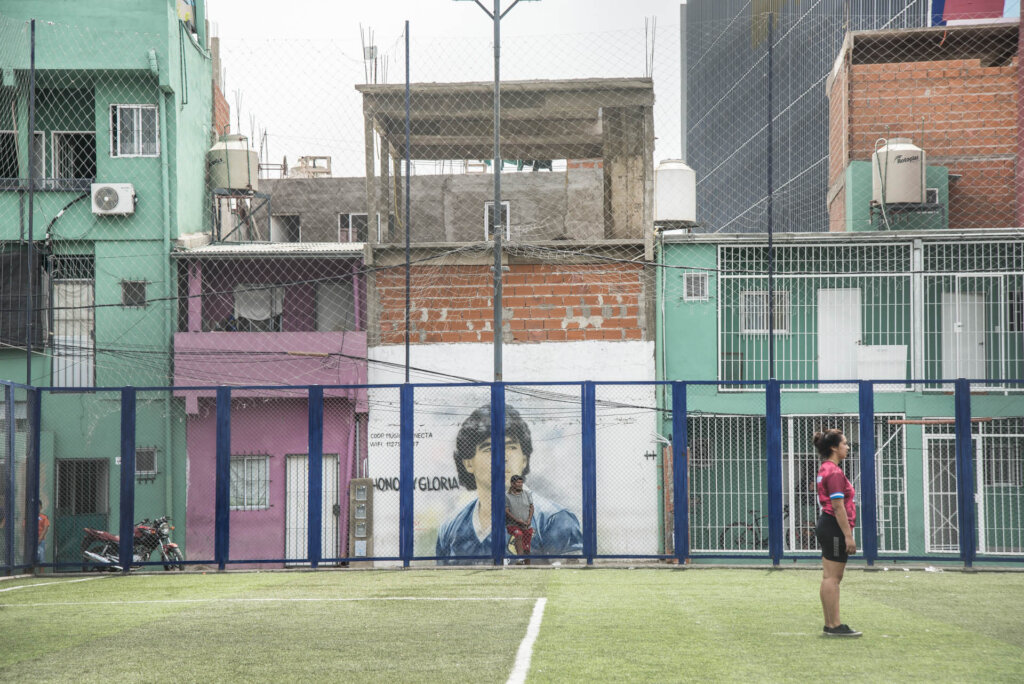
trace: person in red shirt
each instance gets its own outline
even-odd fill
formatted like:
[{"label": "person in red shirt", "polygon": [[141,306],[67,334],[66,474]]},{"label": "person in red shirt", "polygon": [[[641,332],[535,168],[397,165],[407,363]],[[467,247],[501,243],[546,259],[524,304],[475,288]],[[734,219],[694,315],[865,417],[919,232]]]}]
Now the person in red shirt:
[{"label": "person in red shirt", "polygon": [[45,562],[46,544],[45,539],[50,526],[50,520],[41,510],[38,517],[38,538],[37,561],[40,564]]},{"label": "person in red shirt", "polygon": [[820,588],[820,595],[825,621],[823,635],[830,637],[859,637],[862,633],[841,622],[839,609],[840,585],[849,555],[857,552],[853,534],[856,512],[853,487],[840,465],[849,455],[849,443],[840,429],[830,429],[815,433],[813,443],[823,461],[819,469],[816,480],[817,492],[822,511],[816,526],[816,535],[822,550],[823,576]]}]

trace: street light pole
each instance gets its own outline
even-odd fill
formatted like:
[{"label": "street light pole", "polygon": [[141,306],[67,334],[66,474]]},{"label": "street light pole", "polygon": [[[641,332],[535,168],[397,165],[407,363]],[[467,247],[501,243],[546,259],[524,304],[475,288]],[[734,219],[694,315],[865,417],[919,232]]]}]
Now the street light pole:
[{"label": "street light pole", "polygon": [[493,305],[493,346],[494,356],[493,360],[494,382],[502,382],[503,376],[503,301],[502,246],[504,222],[502,218],[501,189],[501,175],[502,165],[500,153],[500,19],[500,0],[494,0],[494,10],[492,15],[494,28],[494,103],[493,107],[494,129],[494,154],[492,167],[494,175],[494,203],[492,211],[494,248]]},{"label": "street light pole", "polygon": [[500,131],[500,21],[521,0],[514,0],[502,13],[499,0],[493,0],[493,11],[484,6],[480,0],[473,0],[493,21],[494,45],[494,93],[493,97],[494,121],[493,169],[494,177],[494,201],[491,215],[493,222],[494,265],[493,288],[494,382],[501,382],[503,375],[502,345],[503,339],[503,310],[502,306],[503,288],[502,269],[503,235],[504,223],[502,219]]}]

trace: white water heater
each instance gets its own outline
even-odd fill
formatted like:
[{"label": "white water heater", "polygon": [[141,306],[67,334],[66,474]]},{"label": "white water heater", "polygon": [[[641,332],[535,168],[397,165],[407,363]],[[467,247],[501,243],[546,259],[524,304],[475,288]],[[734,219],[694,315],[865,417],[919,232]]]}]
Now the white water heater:
[{"label": "white water heater", "polygon": [[654,220],[656,224],[692,224],[696,222],[695,171],[681,160],[663,160],[658,164],[655,175]]},{"label": "white water heater", "polygon": [[872,198],[875,203],[881,204],[910,203],[923,204],[926,200],[926,154],[924,150],[914,145],[909,138],[893,138],[888,140],[881,139],[872,157]]}]

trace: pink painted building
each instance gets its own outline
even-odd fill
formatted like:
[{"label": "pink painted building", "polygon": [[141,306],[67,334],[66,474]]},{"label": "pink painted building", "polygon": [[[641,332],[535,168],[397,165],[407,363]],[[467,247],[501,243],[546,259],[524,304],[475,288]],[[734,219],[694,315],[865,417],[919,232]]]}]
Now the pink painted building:
[{"label": "pink painted building", "polygon": [[181,291],[187,292],[179,307],[179,329],[174,338],[174,381],[177,397],[183,398],[187,435],[186,553],[191,560],[214,559],[216,438],[215,386],[239,387],[232,391],[231,424],[230,560],[301,559],[307,557],[308,473],[308,386],[324,386],[323,439],[322,558],[347,556],[349,482],[360,466],[365,451],[366,389],[346,385],[366,385],[365,285],[361,244],[345,243],[219,243],[176,253]]}]

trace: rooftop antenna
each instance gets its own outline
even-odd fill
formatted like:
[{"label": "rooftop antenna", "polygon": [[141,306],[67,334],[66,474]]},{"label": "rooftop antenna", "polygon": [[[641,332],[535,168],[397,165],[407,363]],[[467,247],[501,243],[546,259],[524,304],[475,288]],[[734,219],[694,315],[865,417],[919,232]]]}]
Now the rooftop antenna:
[{"label": "rooftop antenna", "polygon": [[653,78],[655,35],[656,33],[656,15],[645,19],[645,78]]},{"label": "rooftop antenna", "polygon": [[235,90],[234,92],[236,104],[236,120],[237,126],[236,130],[241,131],[241,108],[242,94],[240,90]]},{"label": "rooftop antenna", "polygon": [[378,59],[377,61],[378,52],[377,47],[374,43],[374,36],[372,27],[365,30],[360,23],[360,32],[363,55],[364,67],[364,77],[367,84],[375,84],[378,82],[377,75]]}]

